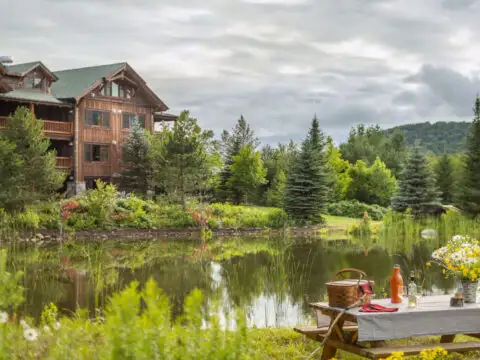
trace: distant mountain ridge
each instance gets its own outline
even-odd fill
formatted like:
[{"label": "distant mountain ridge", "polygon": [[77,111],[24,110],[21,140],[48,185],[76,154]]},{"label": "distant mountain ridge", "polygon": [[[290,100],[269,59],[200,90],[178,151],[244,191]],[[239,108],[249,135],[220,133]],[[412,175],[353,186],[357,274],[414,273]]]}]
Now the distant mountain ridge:
[{"label": "distant mountain ridge", "polygon": [[419,145],[427,151],[431,151],[436,154],[441,154],[446,153],[450,154],[464,151],[465,149],[466,140],[471,124],[470,122],[438,122],[434,123],[426,122],[422,123],[410,124],[398,126],[385,130],[386,134],[391,134],[396,130],[400,130],[404,133],[406,141],[409,146],[413,146],[418,141]]}]

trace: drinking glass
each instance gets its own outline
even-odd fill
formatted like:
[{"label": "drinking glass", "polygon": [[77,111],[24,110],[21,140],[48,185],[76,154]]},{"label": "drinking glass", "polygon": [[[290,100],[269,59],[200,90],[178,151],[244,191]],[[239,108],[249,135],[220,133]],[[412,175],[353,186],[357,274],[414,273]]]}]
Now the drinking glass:
[{"label": "drinking glass", "polygon": [[423,296],[424,292],[423,294],[424,289],[420,286],[417,286],[416,300],[417,304],[417,308],[421,308]]}]

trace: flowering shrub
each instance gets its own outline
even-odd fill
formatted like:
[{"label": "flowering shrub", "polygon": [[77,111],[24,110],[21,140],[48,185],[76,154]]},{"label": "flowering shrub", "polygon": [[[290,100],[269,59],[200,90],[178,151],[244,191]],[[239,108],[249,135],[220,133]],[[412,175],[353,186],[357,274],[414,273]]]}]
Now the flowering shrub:
[{"label": "flowering shrub", "polygon": [[480,243],[475,239],[466,236],[456,235],[447,243],[447,245],[436,250],[432,253],[432,258],[444,268],[444,272],[453,275],[459,274],[462,280],[471,281],[477,281],[480,275]]}]

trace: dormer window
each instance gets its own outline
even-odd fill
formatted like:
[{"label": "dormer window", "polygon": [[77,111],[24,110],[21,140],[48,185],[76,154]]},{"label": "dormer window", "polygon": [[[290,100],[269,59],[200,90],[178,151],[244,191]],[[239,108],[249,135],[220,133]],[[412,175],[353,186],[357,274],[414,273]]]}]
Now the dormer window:
[{"label": "dormer window", "polygon": [[44,82],[46,81],[45,77],[41,74],[35,71],[32,71],[32,72],[26,75],[24,81],[24,87],[28,89],[43,89],[44,87]]},{"label": "dormer window", "polygon": [[114,97],[118,97],[122,98],[131,99],[134,95],[134,88],[125,84],[121,83],[117,83],[116,81],[106,82],[101,92],[102,96]]}]

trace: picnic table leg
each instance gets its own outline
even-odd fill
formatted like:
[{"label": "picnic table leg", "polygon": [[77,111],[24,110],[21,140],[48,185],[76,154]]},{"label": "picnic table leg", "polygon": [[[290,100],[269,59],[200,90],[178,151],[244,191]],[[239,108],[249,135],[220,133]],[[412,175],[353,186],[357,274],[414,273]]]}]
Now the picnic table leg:
[{"label": "picnic table leg", "polygon": [[440,343],[452,343],[454,341],[455,337],[455,335],[442,335],[440,341]]},{"label": "picnic table leg", "polygon": [[[329,345],[329,341],[327,340],[322,353],[322,360],[328,360],[334,358],[336,354],[337,350],[337,348],[333,346]],[[335,340],[344,341],[344,339],[341,339],[337,333],[337,331],[332,331],[331,336],[330,334],[330,339]],[[342,329],[345,321],[340,319],[335,326],[339,328],[337,329]],[[331,325],[334,321],[334,318],[331,319]]]}]

